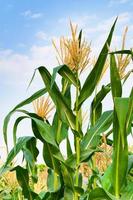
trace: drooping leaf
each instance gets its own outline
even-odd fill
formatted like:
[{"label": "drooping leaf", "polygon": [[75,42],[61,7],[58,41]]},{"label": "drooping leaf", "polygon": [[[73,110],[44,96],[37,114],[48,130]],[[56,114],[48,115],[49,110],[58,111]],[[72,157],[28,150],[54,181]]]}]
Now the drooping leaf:
[{"label": "drooping leaf", "polygon": [[15,171],[16,171],[17,180],[22,189],[22,192],[25,198],[27,198],[29,200],[34,200],[32,199],[41,200],[39,196],[34,192],[30,189],[29,182],[29,177],[28,170],[21,167],[22,166],[17,166],[12,170]]},{"label": "drooping leaf", "polygon": [[37,141],[36,138],[32,137],[31,139],[26,142],[26,148],[30,151],[33,156],[35,163],[37,160],[37,158],[39,154],[39,151],[36,146],[37,144],[36,145]]},{"label": "drooping leaf", "polygon": [[39,134],[38,135],[40,139],[43,138],[43,140],[44,140],[50,144],[55,145],[53,146],[58,147],[54,137],[52,133],[52,128],[50,124],[49,126],[49,124],[45,122],[39,117],[34,113],[30,113],[24,110],[19,110],[19,112],[21,112],[27,115],[27,117],[35,122],[37,130],[39,131]]},{"label": "drooping leaf", "polygon": [[14,124],[13,129],[13,137],[14,145],[16,145],[17,136],[16,138],[16,136],[18,125],[23,119],[28,118],[27,116],[22,116],[18,118],[17,118]]},{"label": "drooping leaf", "polygon": [[51,86],[52,88],[55,81],[56,75],[58,73],[65,79],[70,83],[68,84],[72,84],[76,87],[79,86],[79,82],[77,86],[77,81],[75,75],[69,68],[67,65],[62,65],[60,66],[59,66],[53,69],[53,73],[51,79]]},{"label": "drooping leaf", "polygon": [[[64,123],[68,123],[70,125],[71,129],[75,131],[76,133],[75,116],[72,111],[67,104],[63,96],[59,90],[55,82],[54,83],[52,89],[50,85],[51,83],[51,76],[47,69],[44,67],[39,67],[38,69],[43,80],[45,84],[47,90],[52,99],[56,106],[57,110],[58,113],[61,119]],[[79,132],[77,134],[80,136],[82,136],[82,132],[79,128]],[[63,113],[62,111],[63,109]]]},{"label": "drooping leaf", "polygon": [[9,166],[15,157],[22,149],[25,145],[27,141],[28,141],[33,137],[27,136],[24,137],[20,137],[18,140],[18,142],[17,142],[15,147],[13,148],[12,149],[9,153],[7,157],[6,161],[2,167],[1,167],[0,171],[0,175],[7,171],[8,167],[8,164]]},{"label": "drooping leaf", "polygon": [[48,91],[44,88],[36,92],[31,96],[25,100],[23,101],[13,108],[5,118],[4,120],[3,131],[3,133],[6,146],[7,144],[7,130],[8,124],[13,113],[18,109],[19,109],[19,108],[31,103],[33,101],[41,96],[47,92]]}]

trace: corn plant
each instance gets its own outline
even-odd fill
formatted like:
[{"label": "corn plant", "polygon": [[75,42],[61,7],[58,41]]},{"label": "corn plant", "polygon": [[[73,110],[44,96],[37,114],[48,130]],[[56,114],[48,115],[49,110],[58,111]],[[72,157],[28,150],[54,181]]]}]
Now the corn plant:
[{"label": "corn plant", "polygon": [[[121,51],[109,52],[109,51],[114,30],[117,19],[116,19],[110,31],[106,41],[93,68],[87,77],[83,85],[81,84],[80,75],[90,61],[90,55],[91,47],[83,38],[81,29],[77,38],[77,29],[70,23],[72,35],[72,40],[61,38],[59,51],[54,41],[53,43],[58,55],[59,66],[53,69],[53,74],[50,73],[46,67],[42,66],[36,69],[39,73],[44,83],[44,87],[22,102],[9,112],[4,121],[3,132],[5,141],[8,150],[8,140],[7,132],[8,124],[12,115],[16,112],[23,114],[15,120],[13,130],[13,134],[14,146],[8,155],[5,163],[1,168],[0,173],[3,174],[8,170],[15,171],[18,182],[21,187],[24,198],[30,200],[36,199],[51,200],[100,200],[104,199],[111,200],[133,199],[133,182],[127,179],[128,175],[132,169],[133,165],[133,156],[128,150],[127,138],[132,129],[133,111],[133,89],[128,98],[122,97],[122,88],[132,71],[125,74],[124,67],[128,65],[132,57],[132,50],[126,50],[122,47]],[[112,162],[108,167],[104,174],[101,175],[97,169],[94,157],[94,153],[103,151],[101,147],[102,143],[102,133],[106,133],[105,137],[107,142],[113,149]],[[34,186],[37,181],[37,174],[36,161],[39,153],[42,153],[43,158],[48,169],[47,186],[47,190],[42,189],[41,194],[34,191]],[[17,138],[17,129],[20,122],[26,118],[31,120],[31,128],[33,132],[33,137],[27,136]],[[83,103],[94,94],[95,94],[90,106],[90,118],[86,132],[84,132],[84,122],[82,112]],[[110,69],[110,80],[107,85],[103,85],[101,89],[97,92],[97,86],[103,75],[106,66],[107,58]],[[83,163],[91,164],[92,174],[89,178],[85,186],[83,174],[80,171],[80,165]],[[102,107],[103,101],[109,92],[112,92],[113,106],[113,110],[102,111]],[[23,153],[23,158],[26,162],[26,166],[16,166],[12,168],[10,164],[15,157],[21,150]],[[24,106],[33,102],[35,112],[33,113],[20,109]],[[66,148],[67,156],[64,157],[60,149],[60,143],[66,139]],[[39,139],[43,145],[43,152],[39,152],[36,143]],[[61,88],[56,84],[56,77],[57,73],[61,78]],[[54,109],[49,100],[42,97],[47,92],[53,103]],[[74,137],[74,147],[72,150],[72,143],[69,136],[70,131]],[[48,116],[51,111],[53,114],[53,119],[51,123]],[[113,139],[108,138],[113,133]],[[73,87],[76,95],[73,95]],[[31,81],[33,81],[35,72]]]}]

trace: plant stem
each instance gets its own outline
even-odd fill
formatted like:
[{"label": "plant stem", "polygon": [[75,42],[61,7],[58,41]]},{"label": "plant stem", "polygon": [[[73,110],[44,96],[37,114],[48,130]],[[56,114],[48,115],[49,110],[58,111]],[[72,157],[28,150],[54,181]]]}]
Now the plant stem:
[{"label": "plant stem", "polygon": [[56,139],[58,144],[60,140],[61,125],[62,127],[62,122],[59,118],[58,123],[57,134]]},{"label": "plant stem", "polygon": [[58,176],[56,172],[55,171],[54,169],[54,190],[56,191],[58,187]]},{"label": "plant stem", "polygon": [[[76,151],[76,168],[75,181],[75,185],[78,186],[79,178],[79,171],[80,157],[80,138],[76,136],[76,143],[75,141],[76,149],[75,147]],[[76,130],[78,133],[79,129],[79,117],[78,102],[79,88],[77,85],[76,90]],[[79,199],[78,194],[79,193],[75,193],[75,200],[78,200]],[[76,74],[77,84],[78,82],[78,71]]]},{"label": "plant stem", "polygon": [[[93,112],[93,122],[92,126],[94,126],[96,122],[96,109],[94,109]],[[95,157],[93,157],[92,162],[92,166],[95,171],[96,168],[96,161]],[[96,101],[97,90],[97,86],[96,84],[95,93],[94,101]],[[94,180],[93,187],[96,188],[96,180],[94,177]]]}]

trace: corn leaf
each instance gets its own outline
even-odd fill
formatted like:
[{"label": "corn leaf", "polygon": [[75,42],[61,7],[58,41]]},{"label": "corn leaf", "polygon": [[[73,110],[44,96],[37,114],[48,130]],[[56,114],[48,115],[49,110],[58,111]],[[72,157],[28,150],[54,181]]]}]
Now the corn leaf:
[{"label": "corn leaf", "polygon": [[133,182],[129,182],[129,185],[128,183],[127,187],[124,188],[122,192],[121,200],[133,200]]},{"label": "corn leaf", "polygon": [[19,109],[19,108],[31,103],[33,101],[41,96],[47,92],[47,91],[46,89],[42,89],[36,92],[31,96],[25,100],[20,103],[12,109],[6,117],[5,116],[3,128],[3,132],[5,143],[7,146],[8,149],[7,140],[7,132],[8,124],[13,113],[18,109]]},{"label": "corn leaf", "polygon": [[80,86],[79,85],[79,81],[77,86],[77,81],[75,76],[73,72],[71,71],[67,65],[62,65],[60,66],[59,66],[53,69],[53,73],[51,79],[51,88],[52,88],[56,78],[56,74],[58,73],[71,84],[72,84],[76,87]]},{"label": "corn leaf", "polygon": [[60,164],[57,158],[56,160],[56,157],[60,158],[60,160],[63,160],[63,158],[59,150],[60,149],[46,142],[44,142],[43,151],[43,157],[45,162],[47,166],[54,170],[55,172],[59,174],[60,172]]},{"label": "corn leaf", "polygon": [[108,37],[103,47],[96,63],[94,67],[89,75],[86,80],[81,90],[79,97],[79,108],[80,108],[83,102],[91,95],[95,88],[98,82],[102,72],[104,65],[105,64],[108,53],[108,45],[109,47],[112,39],[112,37],[113,33],[117,19],[116,19],[112,27]]},{"label": "corn leaf", "polygon": [[112,183],[113,187],[116,198],[119,198],[120,192],[120,190],[125,182],[126,178],[127,171],[128,167],[128,153],[127,134],[126,128],[128,112],[129,103],[129,99],[127,98],[123,98],[117,97],[115,98],[114,99],[114,104],[115,108],[114,113],[113,132],[113,147],[114,145],[113,153],[112,172],[112,178],[113,176]]},{"label": "corn leaf", "polygon": [[50,169],[48,169],[48,174],[47,183],[48,191],[51,192],[58,192],[56,191],[60,190],[61,186],[60,178],[58,174],[52,170]]},{"label": "corn leaf", "polygon": [[64,182],[65,187],[68,188],[73,192],[74,192],[74,181],[72,173],[70,168],[68,167],[63,163],[61,165],[61,170]]},{"label": "corn leaf", "polygon": [[8,167],[11,163],[15,157],[22,149],[26,144],[26,142],[30,140],[32,137],[28,136],[24,136],[26,137],[20,137],[17,142],[15,147],[11,149],[11,150],[8,155],[6,161],[2,167],[0,169],[0,175],[1,175],[7,171]]},{"label": "corn leaf", "polygon": [[102,133],[108,129],[111,125],[112,124],[113,112],[111,111],[107,111],[103,113],[94,126],[89,129],[84,137],[81,142],[81,149],[83,150],[89,146],[91,148],[92,145],[93,147],[93,142],[95,141],[95,137],[101,133]]},{"label": "corn leaf", "polygon": [[113,99],[115,97],[121,97],[122,93],[122,89],[120,77],[117,67],[116,60],[115,61],[115,57],[112,53],[112,55],[110,55],[110,71],[111,87]]},{"label": "corn leaf", "polygon": [[[81,163],[89,159],[90,159],[94,152],[99,151],[98,149],[87,149],[85,150],[80,152],[80,163]],[[65,162],[66,165],[72,168],[75,168],[76,166],[76,154],[77,153],[73,154],[69,157],[68,158]]]},{"label": "corn leaf", "polygon": [[25,198],[27,198],[29,200],[34,200],[32,199],[41,200],[39,196],[34,192],[30,189],[29,182],[29,177],[28,170],[21,167],[22,166],[17,166],[11,171],[16,171],[16,174],[18,182],[22,189],[22,192]]},{"label": "corn leaf", "polygon": [[94,126],[96,121],[98,120],[101,115],[102,111],[102,101],[110,91],[111,90],[110,85],[109,83],[108,85],[104,86],[102,86],[102,88],[97,94],[94,98],[91,104],[91,111],[90,115],[91,125]]},{"label": "corn leaf", "polygon": [[[44,67],[39,67],[38,69],[43,80],[47,90],[52,99],[56,106],[57,110],[57,112],[58,112],[61,119],[64,123],[68,123],[70,125],[71,129],[75,131],[75,135],[77,131],[76,130],[75,119],[76,121],[75,116],[72,111],[67,104],[61,93],[58,88],[55,82],[54,83],[52,89],[51,86],[51,76],[47,69]],[[80,128],[78,135],[81,136],[82,136],[82,132]]]},{"label": "corn leaf", "polygon": [[71,156],[73,153],[72,151],[70,142],[68,136],[66,140],[67,140],[67,158]]},{"label": "corn leaf", "polygon": [[90,194],[88,200],[112,200],[106,193],[102,188],[97,188],[93,190],[90,192]]}]

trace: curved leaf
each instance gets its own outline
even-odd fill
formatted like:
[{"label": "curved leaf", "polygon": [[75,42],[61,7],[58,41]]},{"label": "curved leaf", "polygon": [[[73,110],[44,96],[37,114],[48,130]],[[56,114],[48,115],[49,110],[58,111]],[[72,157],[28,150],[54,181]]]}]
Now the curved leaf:
[{"label": "curved leaf", "polygon": [[40,90],[36,92],[31,96],[25,100],[20,103],[12,109],[6,117],[5,116],[3,128],[3,133],[6,146],[7,144],[7,129],[9,121],[11,116],[15,111],[21,107],[31,103],[33,101],[41,96],[47,92],[47,90],[43,88],[43,89]]},{"label": "curved leaf", "polygon": [[22,192],[25,198],[27,198],[29,200],[34,200],[32,199],[41,200],[40,198],[35,192],[31,191],[29,184],[29,177],[28,170],[21,167],[22,166],[17,166],[11,171],[16,171],[16,174],[19,185],[22,187]]},{"label": "curved leaf", "polygon": [[67,65],[62,65],[60,66],[59,66],[53,69],[53,73],[51,79],[51,88],[52,88],[55,81],[56,75],[58,73],[71,84],[72,84],[76,87],[79,87],[79,83],[77,86],[77,81],[75,76],[73,72],[71,71]]},{"label": "curved leaf", "polygon": [[25,145],[27,141],[28,141],[33,137],[27,136],[23,137],[21,137],[17,140],[19,141],[17,142],[15,147],[13,148],[12,149],[9,153],[7,157],[6,161],[0,170],[0,175],[7,171],[8,165],[10,165],[13,160],[15,157],[22,149]]},{"label": "curved leaf", "polygon": [[[57,112],[58,112],[61,119],[64,123],[68,123],[70,125],[71,129],[75,131],[76,132],[76,127],[75,120],[76,120],[75,116],[72,111],[67,104],[64,98],[58,88],[55,82],[54,83],[52,89],[51,86],[51,76],[47,69],[44,67],[39,67],[38,69],[43,80],[45,84],[47,90],[52,99],[56,106],[57,110]],[[82,132],[80,129],[78,134],[77,132],[77,134],[80,136],[82,136]],[[63,109],[63,113],[62,111]]]}]

